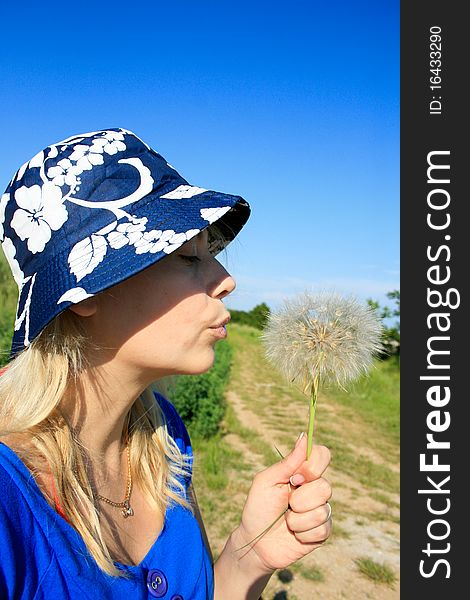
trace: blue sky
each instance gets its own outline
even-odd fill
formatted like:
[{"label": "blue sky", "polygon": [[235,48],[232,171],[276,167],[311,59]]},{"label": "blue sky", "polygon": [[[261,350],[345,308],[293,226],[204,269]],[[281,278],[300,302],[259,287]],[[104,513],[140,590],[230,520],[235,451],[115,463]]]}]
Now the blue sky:
[{"label": "blue sky", "polygon": [[286,296],[308,289],[325,288],[385,302],[385,293],[399,287],[399,0],[387,1],[273,2],[175,1],[97,2],[89,0],[68,4],[53,2],[3,3],[0,12],[3,28],[0,44],[0,126],[3,133],[0,148],[0,186],[3,190],[16,169],[43,147],[77,133],[118,126],[134,131],[168,160],[191,184],[244,196],[252,205],[252,218],[222,259],[238,283],[235,292],[226,301],[228,308],[249,309],[263,301],[275,308]]}]

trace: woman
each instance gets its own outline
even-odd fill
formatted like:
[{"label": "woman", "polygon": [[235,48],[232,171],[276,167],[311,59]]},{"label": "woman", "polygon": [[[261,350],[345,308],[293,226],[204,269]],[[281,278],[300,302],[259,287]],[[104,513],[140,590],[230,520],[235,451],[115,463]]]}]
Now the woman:
[{"label": "woman", "polygon": [[[331,528],[330,487],[322,475],[329,462],[328,449],[318,446],[306,462],[306,436],[301,437],[288,457],[255,475],[238,528],[233,531],[214,566],[191,480],[192,453],[187,429],[171,403],[150,386],[170,375],[203,373],[213,365],[215,343],[226,336],[225,325],[230,317],[222,302],[236,284],[214,256],[234,238],[249,218],[249,205],[240,197],[209,191],[188,184],[159,154],[128,130],[112,129],[75,136],[42,150],[18,171],[2,197],[0,217],[2,246],[19,287],[19,300],[10,361],[0,378],[0,540],[0,598],[80,598],[257,599],[273,573],[312,551],[328,537]],[[262,538],[252,541],[289,506],[288,510]]]}]

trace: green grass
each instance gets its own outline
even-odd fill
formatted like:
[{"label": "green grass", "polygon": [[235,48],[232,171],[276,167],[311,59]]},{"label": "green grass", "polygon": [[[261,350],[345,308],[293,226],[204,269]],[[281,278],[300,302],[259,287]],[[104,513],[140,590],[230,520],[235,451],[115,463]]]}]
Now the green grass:
[{"label": "green grass", "polygon": [[200,458],[201,465],[206,477],[208,488],[218,490],[226,487],[228,480],[226,468],[227,460],[227,449],[225,445],[221,445],[218,440],[213,439],[208,441],[206,446],[204,452]]},{"label": "green grass", "polygon": [[317,582],[321,582],[325,580],[325,577],[322,571],[317,567],[308,567],[302,566],[299,572],[302,577],[308,580]]},{"label": "green grass", "polygon": [[298,574],[305,579],[310,581],[321,582],[325,581],[325,577],[323,573],[319,567],[315,566],[308,566],[300,562],[296,562],[289,566],[289,570],[293,571],[293,572]]},{"label": "green grass", "polygon": [[348,530],[343,527],[336,521],[335,522],[333,526],[332,533],[333,540],[336,538],[350,539],[351,538],[351,534]]},{"label": "green grass", "polygon": [[194,452],[197,457],[199,472],[202,477],[203,475],[205,485],[210,489],[215,490],[220,490],[227,487],[229,470],[232,468],[242,469],[248,467],[244,464],[242,453],[234,449],[224,441],[219,434],[209,439],[193,437],[192,442],[194,448]]},{"label": "green grass", "polygon": [[400,407],[399,393],[400,383],[400,373],[397,356],[381,361],[376,361],[374,367],[367,376],[362,377],[356,382],[350,385],[348,391],[334,390],[335,400],[359,413],[366,422],[378,428],[394,442],[398,445],[400,440],[400,429],[399,425]]},{"label": "green grass", "polygon": [[376,500],[380,502],[390,508],[394,508],[398,509],[400,507],[399,506],[395,501],[391,500],[389,496],[383,493],[379,492],[372,492],[370,495],[372,499]]},{"label": "green grass", "polygon": [[226,538],[235,529],[239,522],[240,516],[239,512],[228,509],[233,503],[233,495],[240,491],[231,474],[236,471],[244,470],[248,468],[241,453],[233,448],[223,440],[223,436],[219,434],[210,439],[194,436],[192,440],[195,458],[193,474],[194,486],[197,494],[198,502],[204,522],[215,524],[219,536]]},{"label": "green grass", "polygon": [[262,457],[263,462],[267,466],[279,461],[279,456],[274,447],[274,443],[272,448],[250,429],[242,425],[237,418],[233,409],[229,404],[227,408],[224,420],[228,431],[237,434],[244,442],[248,444],[251,450]]},{"label": "green grass", "polygon": [[326,438],[324,442],[330,449],[335,468],[351,475],[358,481],[365,486],[369,488],[376,488],[380,490],[386,490],[390,492],[394,492],[398,491],[400,479],[399,474],[394,472],[386,466],[371,461],[354,453],[354,449],[345,444],[339,440]]},{"label": "green grass", "polygon": [[395,583],[396,579],[395,573],[393,571],[386,563],[380,564],[368,558],[358,558],[355,562],[358,567],[360,572],[369,579],[377,583],[385,584],[391,586]]},{"label": "green grass", "polygon": [[382,522],[386,522],[386,521],[395,523],[400,525],[400,516],[392,514],[390,511],[379,512],[371,512],[365,513],[370,520]]}]

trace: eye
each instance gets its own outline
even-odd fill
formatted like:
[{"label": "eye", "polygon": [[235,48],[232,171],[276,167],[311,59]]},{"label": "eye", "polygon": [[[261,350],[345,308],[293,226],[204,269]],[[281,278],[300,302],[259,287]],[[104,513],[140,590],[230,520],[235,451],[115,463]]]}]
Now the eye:
[{"label": "eye", "polygon": [[187,255],[180,255],[182,254],[178,255],[183,259],[190,263],[195,263],[200,262],[201,259],[198,257],[194,255],[193,256]]}]

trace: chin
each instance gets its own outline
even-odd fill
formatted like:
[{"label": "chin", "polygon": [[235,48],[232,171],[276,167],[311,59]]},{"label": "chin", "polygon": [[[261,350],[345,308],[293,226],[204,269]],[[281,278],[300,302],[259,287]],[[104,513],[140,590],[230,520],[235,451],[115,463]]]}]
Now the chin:
[{"label": "chin", "polygon": [[209,352],[205,353],[201,353],[198,357],[181,372],[181,374],[193,375],[197,375],[202,374],[210,370],[214,364],[215,360],[215,353],[212,348]]}]

